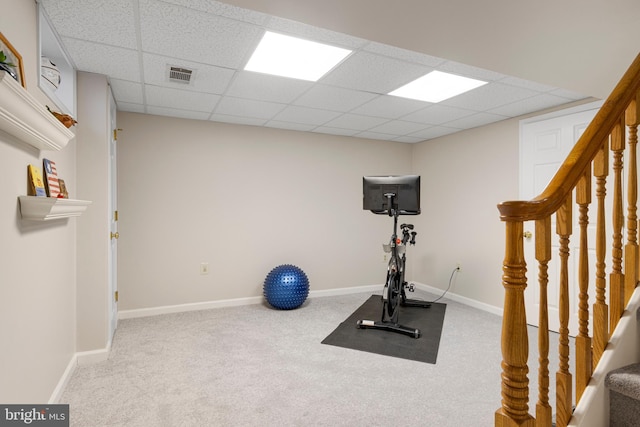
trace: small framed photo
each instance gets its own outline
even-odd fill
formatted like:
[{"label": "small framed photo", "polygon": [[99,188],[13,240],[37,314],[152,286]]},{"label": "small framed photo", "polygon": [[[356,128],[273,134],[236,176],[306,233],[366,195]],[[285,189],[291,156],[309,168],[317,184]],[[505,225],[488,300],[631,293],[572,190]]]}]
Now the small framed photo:
[{"label": "small framed photo", "polygon": [[69,198],[69,196],[65,181],[63,179],[59,179],[58,182],[59,182],[60,192],[58,196],[60,198]]},{"label": "small framed photo", "polygon": [[26,83],[24,75],[23,61],[21,56],[4,36],[0,31],[0,70],[7,72],[24,87],[26,88]]}]

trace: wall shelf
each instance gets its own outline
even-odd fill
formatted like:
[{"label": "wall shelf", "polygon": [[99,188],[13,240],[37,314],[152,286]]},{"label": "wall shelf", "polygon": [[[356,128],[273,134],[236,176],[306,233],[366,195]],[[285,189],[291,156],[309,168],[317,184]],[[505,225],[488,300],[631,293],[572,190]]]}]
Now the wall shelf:
[{"label": "wall shelf", "polygon": [[20,204],[20,208],[22,219],[43,221],[80,216],[92,202],[83,200],[55,198],[47,197],[25,196],[19,196]]},{"label": "wall shelf", "polygon": [[76,135],[68,129],[17,82],[8,73],[0,72],[0,129],[26,143],[41,150],[60,150],[66,146],[71,139]]}]

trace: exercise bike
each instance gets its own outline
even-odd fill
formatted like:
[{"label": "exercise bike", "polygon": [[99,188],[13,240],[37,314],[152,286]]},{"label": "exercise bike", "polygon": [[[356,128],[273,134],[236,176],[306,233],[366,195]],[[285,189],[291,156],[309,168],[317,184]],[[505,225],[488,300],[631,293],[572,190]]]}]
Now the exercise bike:
[{"label": "exercise bike", "polygon": [[381,321],[367,320],[357,320],[357,328],[363,328],[380,329],[404,334],[417,339],[422,335],[419,329],[399,324],[398,320],[400,306],[429,308],[431,303],[415,299],[408,299],[406,295],[406,288],[410,292],[414,292],[414,286],[405,282],[406,251],[407,245],[415,245],[416,233],[412,224],[401,224],[402,239],[398,237],[397,233],[399,210],[393,207],[395,194],[387,192],[384,196],[388,198],[388,214],[393,217],[393,233],[388,245],[382,245],[385,252],[391,253],[387,270],[387,274],[382,296],[383,303]]}]

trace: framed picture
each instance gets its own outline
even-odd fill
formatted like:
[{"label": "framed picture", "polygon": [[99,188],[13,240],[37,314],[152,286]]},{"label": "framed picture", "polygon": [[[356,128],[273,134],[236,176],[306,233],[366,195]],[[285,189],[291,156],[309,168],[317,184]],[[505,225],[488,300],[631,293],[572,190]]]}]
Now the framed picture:
[{"label": "framed picture", "polygon": [[22,58],[21,56],[4,36],[0,31],[0,69],[8,73],[24,87],[26,88],[26,82],[24,76],[24,71]]}]

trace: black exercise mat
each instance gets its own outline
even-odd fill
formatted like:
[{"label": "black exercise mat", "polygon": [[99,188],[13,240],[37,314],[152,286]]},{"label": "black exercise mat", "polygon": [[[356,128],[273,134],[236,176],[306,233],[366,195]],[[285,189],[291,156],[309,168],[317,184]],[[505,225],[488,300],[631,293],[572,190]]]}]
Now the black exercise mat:
[{"label": "black exercise mat", "polygon": [[390,356],[434,364],[436,363],[439,345],[445,314],[446,304],[438,303],[432,303],[430,308],[412,307],[400,307],[399,318],[399,324],[420,330],[421,336],[417,339],[400,333],[375,329],[359,329],[356,325],[357,320],[381,320],[382,310],[382,300],[380,295],[373,295],[321,342],[325,344]]}]

